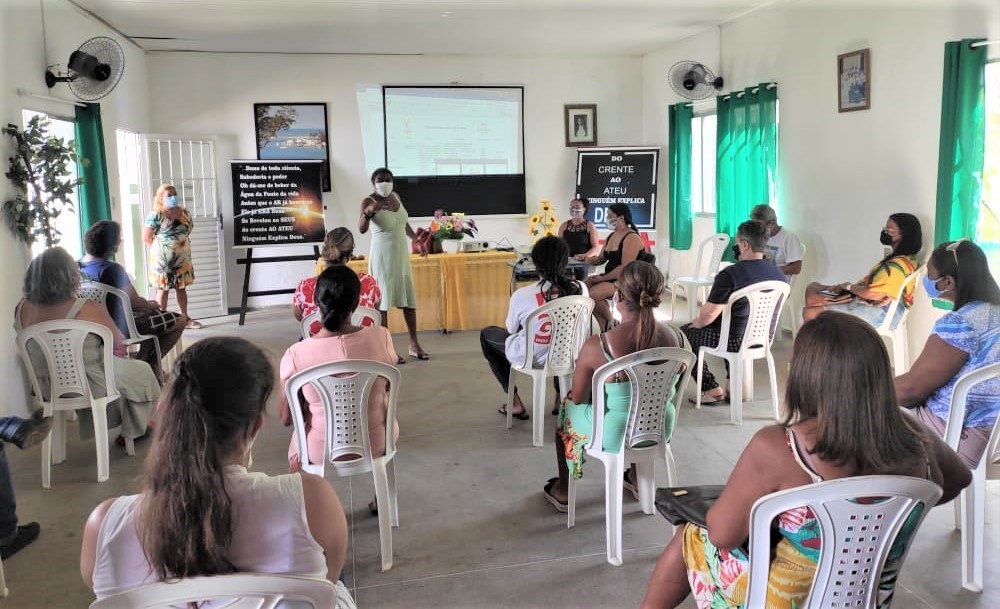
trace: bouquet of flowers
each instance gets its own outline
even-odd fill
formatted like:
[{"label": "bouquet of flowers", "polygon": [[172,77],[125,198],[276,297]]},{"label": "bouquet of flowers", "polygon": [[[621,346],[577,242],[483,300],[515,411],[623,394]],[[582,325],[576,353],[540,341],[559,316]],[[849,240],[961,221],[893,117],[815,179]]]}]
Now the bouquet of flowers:
[{"label": "bouquet of flowers", "polygon": [[552,203],[548,200],[541,200],[541,214],[533,214],[530,218],[529,233],[537,239],[546,236],[556,236],[557,222],[555,218],[552,214]]},{"label": "bouquet of flowers", "polygon": [[477,234],[478,228],[474,220],[465,218],[464,213],[455,213],[449,214],[443,210],[435,210],[434,220],[430,224],[429,229],[437,240],[456,239],[462,239],[466,235],[473,237]]}]

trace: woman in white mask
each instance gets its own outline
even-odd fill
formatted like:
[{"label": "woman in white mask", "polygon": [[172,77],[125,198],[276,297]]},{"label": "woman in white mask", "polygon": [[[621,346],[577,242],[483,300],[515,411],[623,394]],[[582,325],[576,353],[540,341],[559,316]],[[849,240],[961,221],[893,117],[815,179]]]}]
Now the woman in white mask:
[{"label": "woman in white mask", "polygon": [[193,229],[192,218],[182,204],[173,185],[163,184],[157,190],[152,210],[146,219],[142,231],[142,240],[150,248],[148,280],[157,290],[156,299],[161,310],[166,310],[170,289],[176,290],[177,305],[182,315],[188,319],[187,328],[197,329],[203,326],[189,316],[187,307],[188,301],[186,287],[195,282],[189,237]]},{"label": "woman in white mask", "polygon": [[596,255],[587,257],[586,261],[592,265],[605,264],[604,273],[590,276],[585,280],[590,296],[595,302],[594,315],[602,329],[607,329],[611,320],[611,309],[608,301],[616,291],[616,282],[624,267],[639,257],[640,253],[644,251],[644,243],[633,222],[630,209],[625,203],[615,203],[606,209],[607,228],[612,232],[607,236],[603,249]]},{"label": "woman in white mask", "polygon": [[[570,202],[570,219],[562,223],[558,230],[558,237],[564,240],[569,247],[571,257],[579,261],[584,261],[591,256],[596,256],[602,251],[596,226],[586,218],[589,207],[589,200],[584,197],[577,197]],[[586,270],[581,267],[576,269],[577,279],[584,279]]]},{"label": "woman in white mask", "polygon": [[[372,175],[373,192],[361,202],[359,230],[364,235],[374,223],[369,263],[369,273],[382,289],[382,298],[379,306],[382,316],[382,325],[386,327],[389,308],[401,308],[409,335],[409,355],[421,360],[428,360],[429,356],[419,343],[417,334],[416,301],[410,261],[410,251],[406,238],[415,239],[415,233],[408,221],[408,214],[398,194],[393,192],[393,174],[387,168],[378,168]],[[406,360],[399,356],[398,364],[403,364]]]}]

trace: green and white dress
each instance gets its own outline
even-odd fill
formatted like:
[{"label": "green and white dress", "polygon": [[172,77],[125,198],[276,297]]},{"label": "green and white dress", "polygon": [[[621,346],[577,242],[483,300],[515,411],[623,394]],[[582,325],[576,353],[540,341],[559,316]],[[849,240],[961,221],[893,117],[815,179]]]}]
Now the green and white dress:
[{"label": "green and white dress", "polygon": [[374,277],[383,292],[379,308],[383,312],[395,308],[416,308],[416,300],[410,261],[410,252],[407,241],[406,228],[408,221],[408,213],[397,195],[393,192],[391,196],[400,203],[397,212],[381,208],[372,219],[372,241],[369,260],[369,274]]}]

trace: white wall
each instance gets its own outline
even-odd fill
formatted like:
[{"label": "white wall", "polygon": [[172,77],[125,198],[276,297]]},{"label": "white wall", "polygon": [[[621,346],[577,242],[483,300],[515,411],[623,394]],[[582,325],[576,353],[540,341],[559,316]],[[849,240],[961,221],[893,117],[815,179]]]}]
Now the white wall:
[{"label": "white wall", "polygon": [[[798,291],[810,280],[839,281],[858,279],[882,253],[877,236],[889,213],[906,211],[919,216],[924,228],[926,257],[932,245],[944,42],[968,37],[1000,38],[1000,4],[992,0],[965,1],[960,8],[905,8],[896,10],[855,7],[841,9],[811,6],[804,0],[776,4],[721,27],[721,70],[728,91],[765,81],[779,82],[780,117],[779,136],[779,222],[797,232],[809,249]],[[666,85],[665,73],[676,60],[695,59],[719,70],[719,30],[714,29],[646,56],[643,60],[645,142],[667,141],[667,106],[680,100]],[[871,48],[872,109],[842,114],[837,112],[836,55],[865,47]],[[910,319],[911,354],[918,353],[937,315],[925,297],[919,297]],[[685,256],[675,256],[674,274],[694,264]],[[666,222],[660,224],[660,237],[666,239]],[[701,222],[695,231],[712,229]],[[995,58],[1000,47],[990,47]]]},{"label": "white wall", "polygon": [[[500,58],[461,56],[375,57],[179,54],[149,54],[152,129],[157,132],[222,136],[235,143],[230,155],[220,152],[220,194],[226,219],[226,244],[231,244],[231,189],[227,162],[232,158],[255,158],[253,102],[311,101],[328,103],[333,192],[324,194],[327,227],[345,225],[356,229],[360,200],[372,190],[364,160],[355,89],[360,84],[488,84],[524,85],[526,187],[529,213],[537,210],[541,199],[552,199],[559,218],[566,218],[575,176],[575,149],[564,147],[563,105],[569,103],[597,103],[600,144],[637,144],[642,138],[641,66],[638,58],[618,57],[544,58]],[[311,271],[311,263],[282,263],[261,267],[253,273],[251,290],[289,288]],[[530,243],[527,218],[490,219],[477,217],[483,239],[494,240],[506,237],[515,243]],[[230,307],[238,304],[243,272],[234,262],[244,250],[227,250]],[[251,306],[289,302],[289,296],[251,298]],[[267,249],[268,255],[283,253],[311,253],[308,247]],[[368,253],[369,238],[356,232],[358,253]]]},{"label": "white wall", "polygon": [[[73,106],[19,95],[15,92],[19,88],[69,99],[73,97],[66,85],[58,85],[50,91],[45,88],[44,75],[46,65],[54,63],[66,64],[69,54],[87,39],[96,36],[110,36],[119,40],[126,52],[125,75],[115,90],[101,102],[111,193],[117,193],[117,155],[115,147],[115,130],[120,127],[138,131],[146,130],[147,91],[145,57],[135,46],[121,40],[106,28],[63,0],[4,0],[0,5],[1,56],[0,71],[0,123],[22,125],[21,112],[25,108],[61,116],[73,116]],[[0,319],[0,342],[0,381],[7,390],[8,399],[0,401],[0,414],[27,412],[20,373],[16,365],[14,336],[9,317],[20,297],[22,280],[27,261],[26,251],[5,225],[0,230],[0,284]],[[11,141],[5,137],[0,145],[5,172]],[[4,178],[0,183],[0,194],[5,201],[12,192],[9,182]],[[41,6],[44,6],[46,43],[43,39]],[[113,212],[117,217],[120,213],[116,204]]]}]

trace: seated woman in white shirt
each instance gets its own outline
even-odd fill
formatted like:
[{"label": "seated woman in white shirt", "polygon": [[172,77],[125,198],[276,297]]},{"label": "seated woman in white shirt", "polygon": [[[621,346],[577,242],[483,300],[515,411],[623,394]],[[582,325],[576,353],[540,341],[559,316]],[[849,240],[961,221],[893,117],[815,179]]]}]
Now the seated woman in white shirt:
[{"label": "seated woman in white shirt", "polygon": [[105,500],[92,513],[85,526],[81,556],[81,575],[99,600],[116,593],[161,580],[241,572],[295,575],[337,581],[339,607],[354,607],[348,592],[337,579],[344,564],[348,537],[345,513],[332,487],[321,477],[303,473],[278,476],[247,472],[252,444],[263,424],[265,403],[275,383],[275,372],[265,352],[247,341],[231,337],[214,337],[197,342],[181,354],[160,407],[160,420],[147,461],[144,493]]},{"label": "seated woman in white shirt", "polygon": [[[481,330],[481,347],[493,373],[503,389],[507,391],[512,362],[520,363],[524,361],[526,349],[526,331],[523,324],[530,313],[543,304],[564,296],[581,295],[585,290],[580,283],[571,279],[567,270],[570,249],[564,240],[551,236],[538,240],[532,249],[531,256],[539,276],[539,282],[520,288],[511,295],[505,328],[490,326]],[[531,330],[534,342],[533,353],[534,367],[544,367],[551,333],[543,322]],[[520,420],[527,420],[529,416],[521,399],[515,391],[512,416]],[[499,408],[500,414],[506,416],[506,405]]]}]

